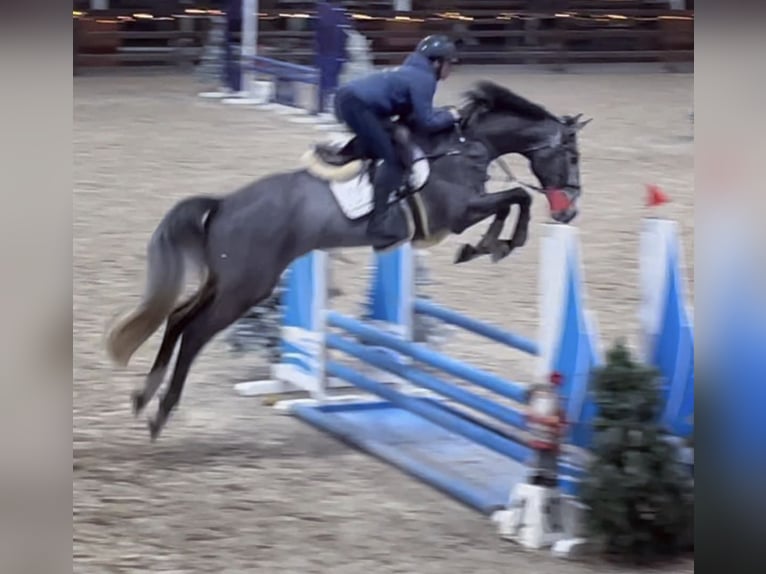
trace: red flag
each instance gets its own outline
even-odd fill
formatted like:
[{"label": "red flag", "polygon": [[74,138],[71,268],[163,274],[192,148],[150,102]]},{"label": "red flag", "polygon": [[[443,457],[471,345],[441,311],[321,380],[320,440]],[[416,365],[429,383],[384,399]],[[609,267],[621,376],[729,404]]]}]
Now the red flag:
[{"label": "red flag", "polygon": [[655,207],[663,205],[670,201],[669,197],[659,186],[653,184],[647,185],[647,207]]}]

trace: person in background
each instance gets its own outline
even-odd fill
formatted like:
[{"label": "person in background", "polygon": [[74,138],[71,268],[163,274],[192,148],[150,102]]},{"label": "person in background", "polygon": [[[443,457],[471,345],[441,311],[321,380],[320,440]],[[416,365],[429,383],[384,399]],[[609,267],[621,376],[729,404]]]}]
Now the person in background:
[{"label": "person in background", "polygon": [[226,30],[224,44],[223,85],[233,92],[240,92],[242,87],[241,84],[241,72],[239,62],[239,55],[238,51],[240,44],[235,41],[235,34],[241,33],[242,23],[242,0],[226,0],[225,8],[226,14]]},{"label": "person in background", "polygon": [[343,65],[347,60],[346,43],[347,38],[345,30],[351,28],[351,20],[346,11],[339,0],[319,0],[317,4],[315,44],[315,63],[319,71],[318,102],[318,113],[327,112],[328,97],[337,89],[340,75]]}]

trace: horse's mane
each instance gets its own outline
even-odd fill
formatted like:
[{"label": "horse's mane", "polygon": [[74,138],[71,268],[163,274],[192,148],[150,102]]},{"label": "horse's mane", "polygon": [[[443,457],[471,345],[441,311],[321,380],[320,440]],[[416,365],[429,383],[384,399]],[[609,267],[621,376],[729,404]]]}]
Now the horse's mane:
[{"label": "horse's mane", "polygon": [[557,121],[561,121],[556,116],[543,107],[513,92],[509,89],[490,81],[478,81],[474,87],[464,94],[467,101],[463,116],[471,118],[478,114],[493,112],[505,112],[510,113],[533,120],[551,119]]}]

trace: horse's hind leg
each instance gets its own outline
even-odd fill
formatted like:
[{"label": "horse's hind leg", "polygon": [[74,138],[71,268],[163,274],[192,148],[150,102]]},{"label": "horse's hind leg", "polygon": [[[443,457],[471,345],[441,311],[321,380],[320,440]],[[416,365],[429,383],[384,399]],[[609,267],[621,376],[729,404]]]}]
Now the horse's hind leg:
[{"label": "horse's hind leg", "polygon": [[210,282],[206,282],[200,290],[186,301],[174,309],[168,318],[164,335],[158,353],[141,389],[135,389],[131,395],[134,414],[138,416],[152,398],[161,385],[163,381],[177,342],[183,331],[197,311],[214,296],[214,285]]},{"label": "horse's hind leg", "polygon": [[[161,398],[156,415],[149,422],[150,434],[153,441],[157,438],[180,399],[186,379],[194,359],[209,341],[218,333],[230,325],[245,313],[248,309],[268,296],[273,290],[276,279],[268,287],[258,290],[256,286],[247,286],[248,289],[255,287],[246,298],[236,292],[229,290],[218,290],[213,298],[208,300],[201,306],[197,308],[183,331],[179,352],[169,386]],[[257,297],[249,296],[253,293],[258,293]],[[243,288],[242,293],[247,292]]]}]

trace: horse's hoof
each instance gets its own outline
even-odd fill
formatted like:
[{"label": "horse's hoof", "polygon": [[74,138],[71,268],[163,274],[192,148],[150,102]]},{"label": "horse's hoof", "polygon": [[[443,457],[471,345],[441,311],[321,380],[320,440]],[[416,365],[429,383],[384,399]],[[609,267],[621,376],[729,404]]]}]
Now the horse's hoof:
[{"label": "horse's hoof", "polygon": [[499,248],[491,253],[491,259],[492,263],[496,263],[505,258],[513,251],[513,248],[507,244],[500,244]]},{"label": "horse's hoof", "polygon": [[512,238],[510,242],[511,246],[511,251],[517,248],[521,248],[526,244],[528,239],[528,235],[527,230],[519,233]]},{"label": "horse's hoof", "polygon": [[455,258],[454,263],[457,264],[469,261],[473,259],[477,256],[478,252],[476,248],[469,244],[464,244],[458,251]]},{"label": "horse's hoof", "polygon": [[158,417],[148,419],[148,426],[150,433],[150,438],[151,442],[155,442],[157,439],[161,431],[163,426]]},{"label": "horse's hoof", "polygon": [[146,401],[144,395],[143,390],[134,390],[131,394],[131,398],[132,408],[134,415],[137,416],[142,412],[146,405]]}]

